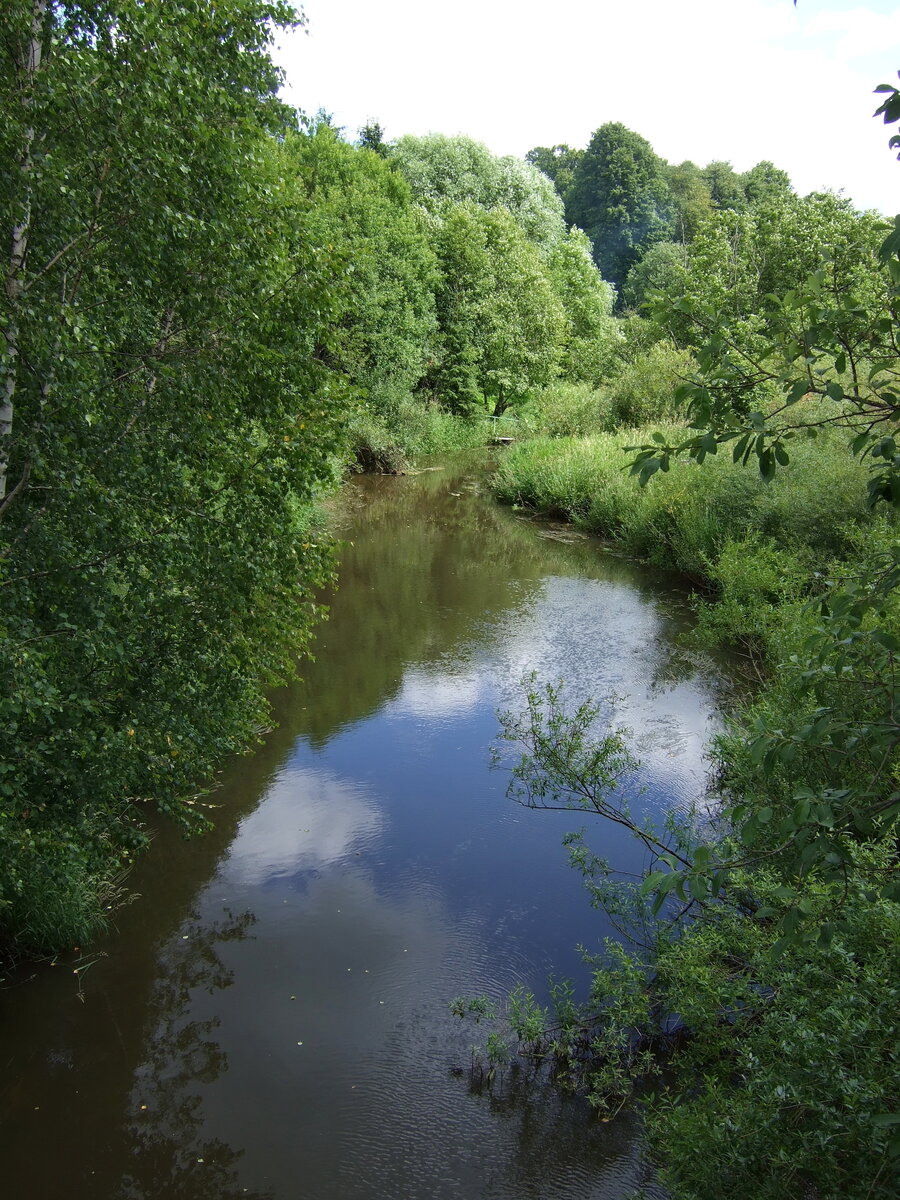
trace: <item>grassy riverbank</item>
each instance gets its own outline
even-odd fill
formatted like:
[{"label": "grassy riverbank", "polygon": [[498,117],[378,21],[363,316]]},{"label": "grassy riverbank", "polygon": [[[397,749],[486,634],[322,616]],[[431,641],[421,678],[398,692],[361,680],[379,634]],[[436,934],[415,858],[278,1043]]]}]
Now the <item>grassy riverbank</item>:
[{"label": "grassy riverbank", "polygon": [[716,611],[704,608],[707,623],[716,626],[724,639],[754,637],[773,624],[773,610],[815,591],[828,571],[856,559],[869,539],[896,526],[893,516],[874,515],[867,506],[865,467],[847,451],[846,440],[836,433],[793,444],[790,466],[765,482],[754,464],[741,465],[726,451],[699,464],[691,460],[678,461],[643,488],[627,470],[629,446],[648,442],[656,431],[676,440],[684,427],[656,424],[572,437],[537,436],[513,445],[504,457],[492,485],[501,502],[527,507],[566,519],[611,542],[636,557],[683,572],[707,595],[720,600]]}]

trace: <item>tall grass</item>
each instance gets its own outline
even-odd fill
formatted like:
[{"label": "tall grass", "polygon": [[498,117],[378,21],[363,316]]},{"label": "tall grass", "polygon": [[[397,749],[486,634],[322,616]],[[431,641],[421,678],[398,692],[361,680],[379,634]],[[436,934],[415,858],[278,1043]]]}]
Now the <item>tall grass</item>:
[{"label": "tall grass", "polygon": [[418,457],[486,445],[496,433],[496,422],[486,415],[480,418],[463,417],[446,411],[436,404],[411,395],[397,400],[385,411],[366,410],[355,418],[350,429],[350,454],[362,469],[386,472],[402,470]]},{"label": "tall grass", "polygon": [[674,397],[677,386],[696,371],[696,363],[691,355],[676,348],[668,340],[653,344],[632,346],[632,354],[621,357],[603,385],[559,381],[531,398],[522,408],[523,422],[532,433],[556,437],[581,437],[615,430],[622,427],[679,420],[684,415]]},{"label": "tall grass", "polygon": [[[676,462],[668,473],[658,473],[644,489],[628,474],[626,446],[649,441],[649,427],[576,438],[539,438],[513,447],[496,474],[493,488],[499,499],[562,516],[646,559],[717,583],[716,566],[726,545],[749,537],[775,542],[808,571],[823,560],[845,554],[856,530],[867,521],[865,468],[853,457],[837,434],[793,445],[790,463],[770,482],[762,481],[754,465],[734,464],[728,451],[707,459],[702,466],[690,461]],[[672,425],[661,432],[677,440],[680,430]]]}]

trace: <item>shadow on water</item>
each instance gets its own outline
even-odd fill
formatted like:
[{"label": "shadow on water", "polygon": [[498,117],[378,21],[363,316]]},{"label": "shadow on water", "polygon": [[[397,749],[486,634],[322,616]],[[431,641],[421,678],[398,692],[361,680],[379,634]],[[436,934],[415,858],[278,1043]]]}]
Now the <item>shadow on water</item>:
[{"label": "shadow on water", "polygon": [[[529,813],[505,799],[505,777],[487,768],[498,706],[517,705],[523,672],[567,678],[576,696],[614,693],[643,761],[640,805],[684,804],[704,786],[703,748],[715,719],[716,673],[692,671],[671,642],[685,621],[686,599],[670,581],[600,551],[596,543],[495,507],[482,492],[479,472],[459,467],[406,478],[357,480],[346,490],[336,522],[344,540],[339,587],[303,682],[274,696],[277,726],[252,757],[236,760],[220,778],[215,831],[189,843],[165,827],[129,882],[139,898],[119,912],[107,942],[0,990],[0,1141],[8,1194],[79,1200],[234,1200],[438,1200],[442,1198],[620,1200],[642,1184],[655,1196],[632,1115],[600,1125],[581,1102],[541,1089],[506,1088],[502,1098],[472,1095],[451,1068],[468,1061],[470,1033],[447,1016],[450,996],[484,992],[497,999],[520,980],[539,991],[549,970],[584,976],[575,944],[596,948],[611,928],[589,906],[559,844],[572,815]],[[638,870],[640,859],[617,831],[594,828],[604,852]]]}]

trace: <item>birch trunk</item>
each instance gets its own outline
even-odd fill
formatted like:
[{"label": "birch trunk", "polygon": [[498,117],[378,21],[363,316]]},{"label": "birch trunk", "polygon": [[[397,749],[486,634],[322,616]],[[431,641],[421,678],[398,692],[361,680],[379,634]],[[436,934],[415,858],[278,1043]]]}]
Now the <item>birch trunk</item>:
[{"label": "birch trunk", "polygon": [[[22,292],[22,275],[27,254],[32,211],[33,166],[32,151],[35,135],[34,124],[28,124],[24,132],[20,170],[21,187],[19,219],[12,229],[10,260],[5,286],[8,313],[4,331],[6,346],[2,392],[0,396],[0,502],[5,497],[14,411],[14,401],[17,382],[20,332],[19,303]],[[22,92],[23,106],[28,111],[33,105],[35,84],[43,56],[43,38],[49,0],[33,0],[30,33],[23,66]]]}]

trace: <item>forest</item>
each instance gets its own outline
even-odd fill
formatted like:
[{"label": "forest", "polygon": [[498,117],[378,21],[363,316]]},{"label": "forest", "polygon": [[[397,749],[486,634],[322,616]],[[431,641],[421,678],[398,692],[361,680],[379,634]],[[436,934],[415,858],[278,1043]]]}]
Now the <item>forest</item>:
[{"label": "forest", "polygon": [[[283,0],[11,2],[0,10],[0,34],[10,68],[0,76],[4,290],[0,414],[0,587],[3,593],[0,794],[0,939],[5,963],[86,943],[108,924],[156,812],[196,833],[207,825],[209,784],[226,757],[256,743],[268,725],[267,690],[302,669],[334,558],[317,506],[352,470],[399,472],[421,457],[513,437],[491,483],[499,501],[563,517],[632,556],[678,569],[696,589],[695,649],[725,645],[739,658],[744,685],[715,748],[717,808],[659,830],[639,825],[614,789],[630,753],[617,736],[597,734],[591,705],[571,712],[562,693],[538,680],[523,712],[502,717],[502,736],[517,753],[512,785],[527,805],[564,805],[628,825],[650,850],[646,878],[627,884],[581,840],[569,847],[591,897],[641,937],[609,945],[586,998],[560,991],[550,1010],[520,992],[488,1041],[493,1057],[540,1052],[559,1085],[584,1093],[603,1118],[637,1102],[675,1198],[893,1197],[900,1168],[900,923],[898,739],[900,412],[900,236],[893,222],[831,193],[797,195],[786,173],[767,161],[739,174],[726,162],[670,164],[623,124],[600,124],[586,147],[534,147],[523,160],[497,156],[464,135],[387,136],[375,121],[352,134],[285,106],[270,53],[271,33],[303,21]],[[900,120],[900,95],[885,84],[878,116],[890,127]],[[457,1002],[459,1016],[485,1018],[478,999]]]}]

